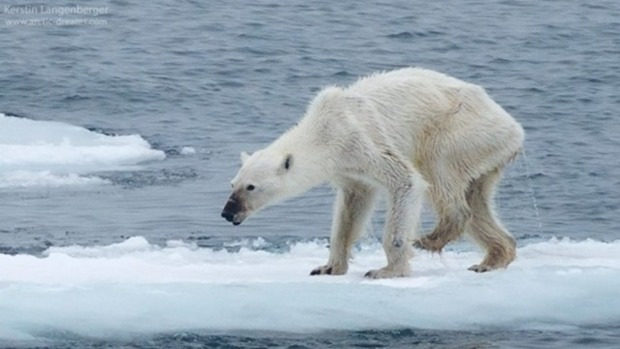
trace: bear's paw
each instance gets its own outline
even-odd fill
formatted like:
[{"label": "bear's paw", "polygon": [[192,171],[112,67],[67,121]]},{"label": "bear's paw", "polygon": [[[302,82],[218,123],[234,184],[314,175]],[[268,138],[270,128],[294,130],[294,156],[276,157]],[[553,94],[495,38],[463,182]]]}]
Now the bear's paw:
[{"label": "bear's paw", "polygon": [[438,253],[442,252],[442,250],[446,243],[440,239],[435,238],[431,235],[432,236],[425,236],[419,239],[414,241],[413,246],[416,248],[429,251],[434,253]]},{"label": "bear's paw", "polygon": [[371,279],[393,278],[400,277],[406,277],[410,275],[410,271],[408,267],[396,268],[391,267],[387,266],[382,268],[368,271],[364,276]]}]

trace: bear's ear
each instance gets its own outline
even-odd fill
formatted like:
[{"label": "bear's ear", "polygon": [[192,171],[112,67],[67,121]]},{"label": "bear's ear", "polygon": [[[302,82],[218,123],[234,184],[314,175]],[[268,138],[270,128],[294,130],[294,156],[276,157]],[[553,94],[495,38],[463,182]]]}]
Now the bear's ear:
[{"label": "bear's ear", "polygon": [[250,156],[247,152],[244,151],[240,153],[240,158],[243,166],[244,163],[245,165],[245,163]]},{"label": "bear's ear", "polygon": [[287,156],[286,156],[282,166],[284,169],[285,170],[289,170],[291,167],[293,163],[293,159],[292,154],[287,154]]}]

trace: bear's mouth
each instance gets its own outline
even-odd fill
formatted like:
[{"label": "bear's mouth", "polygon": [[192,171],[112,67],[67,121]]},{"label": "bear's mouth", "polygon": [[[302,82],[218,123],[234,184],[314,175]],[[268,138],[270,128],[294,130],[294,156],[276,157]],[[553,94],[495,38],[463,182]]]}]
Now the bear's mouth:
[{"label": "bear's mouth", "polygon": [[226,221],[231,222],[234,226],[239,225],[243,222],[243,218],[239,217],[239,215],[238,213],[234,214],[228,211],[224,210],[225,211],[222,211],[221,215]]},{"label": "bear's mouth", "polygon": [[221,214],[221,215],[226,221],[230,222],[235,226],[239,225],[244,221],[247,216],[248,215],[243,212],[232,212],[228,210],[224,209]]},{"label": "bear's mouth", "polygon": [[249,212],[244,210],[236,213],[231,221],[231,223],[235,226],[237,226],[244,222],[247,217],[248,217],[249,213]]},{"label": "bear's mouth", "polygon": [[236,193],[231,194],[231,195],[222,211],[221,216],[229,222],[230,222],[234,225],[238,225],[241,224],[247,215],[243,213],[246,211],[242,201]]}]

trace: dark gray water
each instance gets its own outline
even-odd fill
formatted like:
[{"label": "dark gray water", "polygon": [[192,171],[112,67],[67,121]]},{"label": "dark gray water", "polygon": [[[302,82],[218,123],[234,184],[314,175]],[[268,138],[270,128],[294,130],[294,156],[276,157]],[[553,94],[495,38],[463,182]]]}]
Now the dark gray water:
[{"label": "dark gray water", "polygon": [[[498,195],[498,209],[506,225],[520,241],[543,240],[553,236],[609,241],[620,239],[620,121],[620,4],[615,1],[580,2],[478,1],[419,2],[415,1],[383,1],[373,4],[353,1],[285,2],[256,1],[251,3],[167,2],[159,0],[141,3],[129,1],[85,2],[83,6],[106,7],[108,12],[99,16],[69,15],[64,17],[101,20],[97,23],[28,25],[9,21],[56,16],[16,13],[2,7],[0,27],[0,112],[38,120],[57,120],[108,134],[139,134],[167,155],[166,159],[131,170],[99,172],[94,174],[113,183],[107,187],[0,188],[0,252],[12,254],[38,254],[50,246],[111,244],[132,236],[144,236],[153,244],[176,238],[212,248],[243,237],[263,237],[271,242],[312,239],[329,235],[332,191],[321,187],[287,204],[270,208],[235,229],[219,217],[242,150],[254,151],[268,143],[300,118],[309,99],[324,85],[352,83],[359,75],[406,66],[423,66],[485,86],[493,98],[522,123],[527,133],[526,156],[518,159],[507,172]],[[430,346],[509,347],[548,346],[617,346],[617,324],[606,324],[598,329],[584,329],[567,340],[564,333],[421,332],[416,330],[327,334],[324,343],[314,337],[186,333],[166,335],[127,344],[144,348],[162,345],[263,347],[372,346]],[[59,345],[79,346],[79,339],[58,340]],[[180,153],[188,145],[197,152],[189,157]],[[377,237],[382,217],[373,220]],[[83,345],[107,345],[84,339]],[[62,7],[70,3],[47,2]],[[423,224],[430,228],[431,216]]]}]

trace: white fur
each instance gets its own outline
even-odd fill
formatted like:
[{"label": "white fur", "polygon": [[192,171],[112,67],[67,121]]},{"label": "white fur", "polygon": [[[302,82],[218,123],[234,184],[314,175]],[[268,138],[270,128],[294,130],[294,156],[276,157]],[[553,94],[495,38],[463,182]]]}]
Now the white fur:
[{"label": "white fur", "polygon": [[[409,242],[416,234],[423,195],[428,193],[440,217],[438,226],[431,236],[449,241],[470,227],[488,227],[483,224],[470,224],[472,217],[485,216],[492,226],[484,234],[472,233],[490,254],[497,252],[485,241],[485,236],[494,241],[505,238],[492,213],[481,215],[472,214],[468,201],[470,185],[492,171],[499,171],[521,148],[524,135],[521,126],[487,95],[483,88],[433,71],[416,68],[407,68],[384,73],[380,73],[361,79],[347,88],[329,87],[321,91],[310,104],[302,120],[267,147],[244,159],[242,168],[232,182],[234,191],[240,195],[248,208],[243,218],[265,206],[297,194],[328,181],[339,189],[335,207],[329,260],[327,265],[315,269],[313,273],[342,274],[346,272],[351,246],[360,233],[371,212],[378,188],[387,193],[389,208],[385,226],[384,246],[388,262],[386,267],[368,272],[369,278],[407,276],[412,249]],[[492,186],[481,183],[475,188],[486,188],[477,207],[485,208],[492,195]],[[486,266],[490,269],[509,263],[509,257],[503,256]],[[293,162],[288,170],[282,166],[290,154]],[[244,190],[249,183],[257,188],[250,192]],[[509,237],[499,245],[511,244]]]}]

